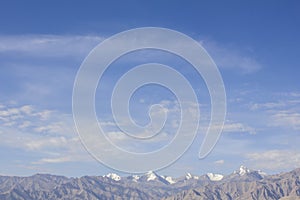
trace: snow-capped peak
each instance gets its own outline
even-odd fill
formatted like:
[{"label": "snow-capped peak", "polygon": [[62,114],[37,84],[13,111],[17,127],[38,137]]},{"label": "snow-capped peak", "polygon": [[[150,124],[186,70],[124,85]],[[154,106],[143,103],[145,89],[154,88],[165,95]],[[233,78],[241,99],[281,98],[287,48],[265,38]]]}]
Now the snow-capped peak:
[{"label": "snow-capped peak", "polygon": [[135,182],[138,180],[139,180],[140,177],[137,175],[133,175],[132,177]]},{"label": "snow-capped peak", "polygon": [[118,175],[114,173],[110,173],[102,177],[106,177],[116,181],[120,181],[121,179],[122,178]]},{"label": "snow-capped peak", "polygon": [[267,174],[267,173],[264,172],[260,170],[258,170],[257,173],[263,177],[268,175]]},{"label": "snow-capped peak", "polygon": [[147,181],[155,180],[157,177],[157,175],[152,171],[150,171],[146,173],[147,179]]},{"label": "snow-capped peak", "polygon": [[221,181],[222,180],[224,176],[220,174],[207,173],[207,177],[212,181]]},{"label": "snow-capped peak", "polygon": [[187,173],[185,177],[188,181],[189,179],[193,178],[191,174],[189,173]]},{"label": "snow-capped peak", "polygon": [[246,174],[251,172],[251,170],[246,167],[242,165],[241,165],[239,169],[239,170],[233,172],[236,174],[240,174],[238,175],[242,176]]},{"label": "snow-capped peak", "polygon": [[168,176],[163,178],[165,179],[165,180],[171,184],[172,184],[176,183],[175,179],[174,181],[172,177]]},{"label": "snow-capped peak", "polygon": [[187,180],[191,179],[195,179],[197,180],[200,178],[198,176],[194,176],[190,173],[186,173],[185,179]]},{"label": "snow-capped peak", "polygon": [[148,181],[146,182],[151,181],[158,181],[162,182],[166,184],[172,184],[176,183],[175,179],[174,181],[172,177],[168,176],[161,176],[152,171],[147,172],[143,177],[144,177],[144,180]]}]

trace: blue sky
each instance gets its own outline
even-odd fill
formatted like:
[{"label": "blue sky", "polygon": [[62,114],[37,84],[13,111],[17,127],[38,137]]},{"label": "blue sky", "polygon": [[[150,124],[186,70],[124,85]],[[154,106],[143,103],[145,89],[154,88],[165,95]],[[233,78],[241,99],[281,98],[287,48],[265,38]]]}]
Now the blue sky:
[{"label": "blue sky", "polygon": [[[0,175],[30,175],[36,173],[50,173],[70,176],[101,175],[113,170],[97,162],[84,150],[75,131],[72,116],[72,91],[76,73],[87,54],[100,42],[114,34],[133,28],[152,26],[170,28],[186,34],[202,44],[217,64],[222,75],[227,95],[227,118],[221,138],[209,156],[202,160],[198,160],[198,152],[208,120],[210,108],[209,95],[201,78],[196,76],[191,68],[183,61],[173,55],[152,51],[137,52],[115,62],[104,78],[103,82],[105,87],[99,87],[96,96],[96,108],[105,112],[97,113],[99,118],[113,136],[116,130],[110,126],[109,91],[119,76],[131,66],[152,61],[171,65],[189,78],[199,97],[203,127],[190,149],[174,164],[158,172],[178,176],[188,171],[195,174],[202,174],[208,172],[229,173],[242,164],[271,173],[289,170],[300,166],[300,86],[299,82],[300,72],[299,63],[300,41],[300,3],[296,1],[250,1],[246,2],[234,1],[221,2],[213,1],[151,1],[147,2],[135,1],[93,1],[86,3],[79,1],[66,2],[54,1],[45,2],[35,1],[6,1],[0,7],[0,95]],[[146,109],[152,104],[162,102],[167,110],[174,111],[176,117],[174,98],[166,89],[149,87],[137,92],[131,103],[134,118],[141,124],[147,123]],[[121,137],[116,137],[115,141],[126,148],[133,146]],[[145,150],[158,147],[160,143],[146,146]],[[137,145],[132,147],[141,150],[141,146]],[[166,130],[172,135],[172,127]]]}]

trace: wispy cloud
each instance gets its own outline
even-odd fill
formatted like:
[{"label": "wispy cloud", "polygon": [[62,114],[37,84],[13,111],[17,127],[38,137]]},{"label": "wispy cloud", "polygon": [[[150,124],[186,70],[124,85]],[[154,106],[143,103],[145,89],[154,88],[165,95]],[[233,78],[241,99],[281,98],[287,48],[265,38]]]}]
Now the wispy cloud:
[{"label": "wispy cloud", "polygon": [[261,69],[262,65],[257,60],[254,56],[246,52],[244,52],[238,49],[231,46],[227,46],[223,44],[218,43],[215,41],[208,39],[200,41],[203,45],[208,51],[216,63],[218,67],[225,69],[239,70],[240,71],[244,73],[253,73]]},{"label": "wispy cloud", "polygon": [[[140,137],[149,137],[146,139],[137,139],[130,137],[120,130],[129,130],[135,126],[130,119],[124,117],[121,122],[118,126],[113,120],[105,121],[99,119],[100,123],[99,123],[102,128],[111,142],[127,150],[135,152],[148,152],[156,150],[166,145],[174,138],[178,131],[181,122],[180,113],[183,112],[188,113],[189,119],[184,119],[185,123],[190,124],[195,122],[197,118],[196,111],[198,104],[187,102],[181,102],[186,105],[186,110],[181,110],[179,103],[177,101],[165,100],[158,102],[162,109],[155,109],[151,111],[152,120],[150,120],[152,124],[149,130],[145,126],[141,132],[139,132],[133,136]],[[149,110],[141,109],[134,114],[139,117],[138,120],[141,121],[145,117],[145,113],[141,113],[144,111],[148,112]],[[166,113],[166,122],[167,123],[163,124],[158,120],[162,119],[162,112]],[[152,130],[151,127],[155,127],[153,130],[159,130],[156,135]],[[185,134],[190,132],[190,130],[184,130],[181,134]],[[145,104],[146,108],[150,109],[151,105]],[[155,121],[155,118],[160,119]],[[128,133],[132,134],[131,132]]]},{"label": "wispy cloud", "polygon": [[[238,122],[228,121],[227,120],[223,126],[222,133],[226,134],[237,133],[241,133],[256,134],[256,130],[255,128],[248,125],[244,123]],[[211,128],[219,128],[221,127],[217,127],[211,126]]]},{"label": "wispy cloud", "polygon": [[43,159],[32,161],[32,164],[42,164],[54,162],[54,160],[64,162],[75,161],[92,160],[88,154],[84,149],[75,131],[72,116],[53,110],[47,110],[39,109],[31,105],[17,106],[19,105],[9,105],[1,104],[3,105],[0,110],[0,138],[1,136],[0,145],[3,147],[18,149],[33,154],[37,157],[44,157]]},{"label": "wispy cloud", "polygon": [[258,169],[275,170],[281,170],[292,169],[296,168],[300,166],[300,156],[299,151],[293,150],[282,150],[274,149],[276,150],[271,150],[262,152],[250,153],[247,154],[246,157],[251,164],[252,165],[256,168]]},{"label": "wispy cloud", "polygon": [[259,98],[251,97],[256,94],[248,94],[248,95],[252,102],[244,102],[242,106],[252,112],[248,113],[251,115],[257,115],[254,117],[258,120],[255,123],[261,128],[265,130],[273,127],[280,128],[275,132],[279,135],[282,130],[289,131],[296,131],[300,129],[300,110],[299,108],[300,104],[300,100],[298,96],[299,92],[297,90],[292,92],[275,92],[267,93],[263,96]]},{"label": "wispy cloud", "polygon": [[37,133],[52,134],[58,134],[65,135],[69,134],[74,133],[74,129],[71,122],[71,116],[64,116],[66,115],[54,110],[40,110],[31,105],[17,106],[7,105],[9,106],[3,106],[0,110],[0,124],[4,127],[12,127],[18,129],[20,131],[28,131]]},{"label": "wispy cloud", "polygon": [[295,130],[300,130],[300,113],[290,110],[281,110],[271,114],[271,119],[269,123],[269,125],[277,127],[287,127],[291,128]]},{"label": "wispy cloud", "polygon": [[281,108],[287,105],[285,104],[287,103],[281,102],[267,102],[265,103],[255,103],[250,106],[250,109],[254,111],[256,110],[263,109],[272,109]]},{"label": "wispy cloud", "polygon": [[[78,57],[82,60],[93,48],[107,37],[100,35],[101,36],[91,35],[20,35],[10,36],[0,35],[0,52],[14,56],[20,55],[32,57],[55,57],[60,58],[68,56]],[[218,66],[219,67],[225,69],[236,69],[241,71],[244,73],[252,73],[258,71],[262,66],[254,57],[242,51],[237,48],[227,47],[224,45],[210,39],[206,39],[199,41],[208,51]],[[130,56],[129,60],[152,60],[156,57],[162,57],[161,53],[155,52],[147,51],[137,56]],[[175,58],[162,54],[167,59],[173,59]],[[117,46],[112,48],[118,48]]]},{"label": "wispy cloud", "polygon": [[77,56],[84,56],[94,47],[101,41],[104,40],[104,37],[98,36],[93,36],[85,35],[87,36],[73,35],[68,35],[64,36],[58,35],[24,35],[6,36],[0,35],[0,52],[5,53],[9,53],[17,55],[21,55],[39,57],[54,57]]},{"label": "wispy cloud", "polygon": [[243,133],[256,134],[256,132],[255,128],[252,127],[243,123],[236,123],[228,122],[227,124],[226,122],[223,128],[223,132],[228,133],[234,133],[238,132],[239,133]]},{"label": "wispy cloud", "polygon": [[214,164],[218,165],[222,165],[226,162],[223,160],[218,160],[213,162],[215,163]]}]

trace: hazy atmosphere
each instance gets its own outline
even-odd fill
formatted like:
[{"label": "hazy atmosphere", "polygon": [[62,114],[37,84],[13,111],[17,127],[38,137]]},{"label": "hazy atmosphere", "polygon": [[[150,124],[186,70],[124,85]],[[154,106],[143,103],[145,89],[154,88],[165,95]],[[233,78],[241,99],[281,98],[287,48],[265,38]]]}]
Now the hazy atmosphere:
[{"label": "hazy atmosphere", "polygon": [[[0,175],[28,176],[38,173],[46,173],[76,177],[87,175],[102,175],[112,172],[124,175],[128,175],[110,168],[94,159],[85,149],[78,136],[73,119],[72,106],[72,93],[76,75],[83,61],[93,48],[106,39],[120,32],[135,28],[146,27],[160,27],[175,30],[187,35],[202,45],[218,67],[224,83],[227,107],[226,118],[222,133],[216,145],[209,155],[202,159],[198,157],[199,149],[209,125],[211,109],[210,95],[203,79],[186,60],[167,52],[150,49],[135,51],[121,57],[108,68],[99,83],[95,95],[95,106],[98,120],[113,143],[129,151],[142,152],[153,151],[167,145],[172,138],[179,123],[180,108],[174,94],[168,89],[155,85],[148,85],[137,90],[130,99],[129,108],[132,117],[138,125],[146,125],[149,121],[148,110],[154,104],[159,104],[168,115],[168,119],[162,132],[149,142],[144,140],[139,142],[129,140],[115,125],[112,115],[110,99],[114,85],[123,74],[135,66],[147,63],[160,63],[171,66],[187,78],[195,92],[199,103],[190,105],[190,115],[193,116],[195,107],[200,108],[200,122],[196,138],[188,150],[174,163],[158,171],[158,173],[177,177],[188,172],[195,174],[213,173],[228,174],[244,165],[252,169],[261,170],[269,174],[292,170],[300,166],[300,68],[299,64],[300,40],[300,1],[140,1],[1,1],[0,9]],[[166,79],[172,81],[172,77],[166,76]]]}]

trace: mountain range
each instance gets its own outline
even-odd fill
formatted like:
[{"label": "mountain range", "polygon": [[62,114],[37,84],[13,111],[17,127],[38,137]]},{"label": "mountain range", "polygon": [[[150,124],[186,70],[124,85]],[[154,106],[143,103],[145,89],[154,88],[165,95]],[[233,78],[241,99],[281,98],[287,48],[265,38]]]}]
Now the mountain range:
[{"label": "mountain range", "polygon": [[221,200],[245,200],[249,199],[260,200],[269,200],[288,199],[293,200],[300,199],[300,168],[296,169],[292,171],[275,175],[268,175],[262,171],[249,169],[242,165],[239,169],[226,176],[219,174],[208,173],[204,175],[198,176],[188,173],[183,176],[176,178],[168,176],[163,176],[151,171],[142,175],[134,175],[123,177],[113,173],[102,176],[85,176],[78,178],[70,178],[47,174],[38,174],[27,177],[5,176],[0,176],[0,199],[3,200],[56,199],[102,199],[106,200],[123,199],[149,199],[180,200],[194,199]]}]

